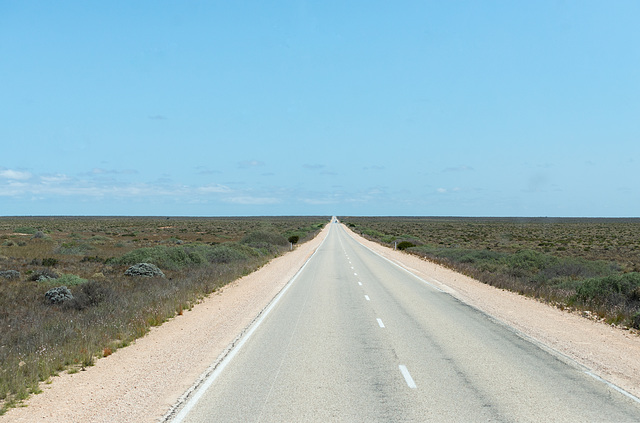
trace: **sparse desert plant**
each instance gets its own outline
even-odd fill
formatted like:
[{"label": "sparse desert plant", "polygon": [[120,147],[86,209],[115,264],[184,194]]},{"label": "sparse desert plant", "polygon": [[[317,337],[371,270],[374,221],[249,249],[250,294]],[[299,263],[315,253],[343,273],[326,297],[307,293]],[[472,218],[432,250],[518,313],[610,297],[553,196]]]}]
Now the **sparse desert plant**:
[{"label": "sparse desert plant", "polygon": [[5,271],[0,271],[0,278],[2,278],[10,280],[19,279],[20,277],[20,272],[15,270],[3,270]]},{"label": "sparse desert plant", "polygon": [[300,238],[298,235],[293,235],[288,238],[288,242],[292,244],[297,244]]},{"label": "sparse desert plant", "polygon": [[95,281],[89,281],[79,286],[71,299],[64,302],[64,306],[70,309],[83,310],[89,307],[96,306],[101,303],[113,299],[114,293],[113,289],[103,283]]},{"label": "sparse desert plant", "polygon": [[30,280],[40,282],[45,282],[51,280],[57,279],[59,276],[57,273],[52,270],[48,269],[43,269],[33,272],[31,275]]},{"label": "sparse desert plant", "polygon": [[56,266],[59,262],[59,260],[58,259],[49,257],[50,258],[43,258],[41,262],[42,265],[47,267],[51,267]]},{"label": "sparse desert plant", "polygon": [[37,233],[38,230],[36,228],[28,226],[19,226],[21,227],[17,227],[14,229],[15,233],[24,234],[28,234],[32,235],[36,233]]},{"label": "sparse desert plant", "polygon": [[61,274],[55,281],[56,284],[62,284],[68,286],[73,286],[80,285],[84,284],[88,282],[87,279],[85,279],[73,274]]},{"label": "sparse desert plant", "polygon": [[402,250],[404,250],[408,248],[415,247],[415,244],[411,242],[407,241],[403,241],[397,244],[397,249]]},{"label": "sparse desert plant", "polygon": [[65,286],[58,286],[60,287],[53,288],[46,292],[45,295],[46,300],[51,304],[61,304],[68,300],[71,300],[73,297],[70,290]]},{"label": "sparse desert plant", "polygon": [[128,276],[156,277],[165,277],[165,275],[156,265],[149,263],[139,263],[129,267],[124,274]]},{"label": "sparse desert plant", "polygon": [[250,233],[244,237],[241,241],[241,243],[250,246],[254,248],[268,248],[274,246],[286,246],[288,243],[286,238],[282,235],[277,233],[260,230]]}]

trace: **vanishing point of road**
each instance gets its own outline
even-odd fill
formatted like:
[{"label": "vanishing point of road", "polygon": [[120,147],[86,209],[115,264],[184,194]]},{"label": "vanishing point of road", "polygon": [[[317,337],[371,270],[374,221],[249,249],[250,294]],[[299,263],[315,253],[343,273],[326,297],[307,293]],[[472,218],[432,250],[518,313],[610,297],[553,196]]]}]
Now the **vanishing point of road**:
[{"label": "vanishing point of road", "polygon": [[174,423],[217,422],[635,422],[640,421],[640,404],[637,399],[602,380],[559,354],[522,337],[518,333],[378,255],[356,241],[333,219],[326,239],[302,269],[227,357],[191,397],[173,419]]}]

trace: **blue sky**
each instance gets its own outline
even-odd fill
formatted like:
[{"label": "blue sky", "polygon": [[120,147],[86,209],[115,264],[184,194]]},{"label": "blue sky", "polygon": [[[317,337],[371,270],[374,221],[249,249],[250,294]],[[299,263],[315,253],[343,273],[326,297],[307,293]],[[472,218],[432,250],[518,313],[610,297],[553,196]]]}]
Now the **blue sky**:
[{"label": "blue sky", "polygon": [[640,1],[374,1],[184,2],[166,1],[0,1],[0,215],[445,215],[468,216],[638,216],[640,205],[640,49]]}]

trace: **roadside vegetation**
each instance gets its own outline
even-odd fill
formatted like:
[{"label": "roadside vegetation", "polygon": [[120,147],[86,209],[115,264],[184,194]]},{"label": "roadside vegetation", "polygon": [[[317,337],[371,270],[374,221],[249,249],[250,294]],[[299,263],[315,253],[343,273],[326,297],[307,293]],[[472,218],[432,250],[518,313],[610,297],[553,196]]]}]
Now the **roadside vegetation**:
[{"label": "roadside vegetation", "polygon": [[[26,398],[41,391],[41,383],[64,371],[78,372],[93,364],[96,358],[107,356],[147,333],[152,326],[156,326],[192,307],[206,296],[228,283],[255,270],[273,258],[289,250],[289,238],[297,236],[302,243],[315,236],[328,221],[329,217],[234,218],[8,218],[0,218],[0,415]],[[147,263],[149,268],[158,268],[162,271],[151,277],[124,275],[128,268],[139,263]]]},{"label": "roadside vegetation", "polygon": [[388,246],[397,248],[443,265],[488,284],[542,300],[559,307],[581,311],[586,316],[624,327],[640,329],[640,219],[560,219],[538,218],[525,219],[503,218],[344,217],[340,220],[357,233]]}]

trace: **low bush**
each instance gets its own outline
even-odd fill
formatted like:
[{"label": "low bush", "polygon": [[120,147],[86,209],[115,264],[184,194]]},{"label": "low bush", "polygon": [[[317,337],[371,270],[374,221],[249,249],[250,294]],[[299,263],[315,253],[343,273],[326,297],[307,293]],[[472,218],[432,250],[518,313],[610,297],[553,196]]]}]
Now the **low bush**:
[{"label": "low bush", "polygon": [[34,235],[35,233],[39,231],[36,228],[28,226],[19,226],[21,227],[16,227],[14,230],[15,233],[26,234]]},{"label": "low bush", "polygon": [[241,243],[250,246],[254,248],[269,248],[275,246],[287,246],[288,242],[286,238],[282,235],[274,232],[260,231],[255,231],[245,236],[241,241]]},{"label": "low bush", "polygon": [[636,272],[619,275],[612,275],[600,278],[590,278],[583,281],[576,289],[576,299],[581,302],[587,305],[604,306],[609,306],[636,307],[640,306],[640,274]]},{"label": "low bush", "polygon": [[300,238],[298,235],[293,235],[288,238],[288,242],[290,242],[292,244],[297,244]]},{"label": "low bush", "polygon": [[52,267],[57,265],[59,262],[57,259],[53,258],[45,258],[43,259],[42,260],[41,265],[48,267]]},{"label": "low bush", "polygon": [[56,284],[60,284],[68,286],[73,286],[80,285],[84,284],[88,282],[87,279],[85,279],[73,274],[62,274],[62,275],[58,277],[55,281]]},{"label": "low bush", "polygon": [[89,307],[97,305],[105,301],[109,301],[114,296],[114,290],[104,284],[96,281],[89,281],[78,287],[78,289],[73,293],[73,298],[66,301],[62,304],[65,308],[69,308],[77,310],[83,310]]},{"label": "low bush", "polygon": [[57,248],[56,253],[66,255],[85,255],[95,249],[95,247],[89,244],[73,242],[67,242],[69,243],[64,243]]},{"label": "low bush", "polygon": [[52,279],[56,279],[60,276],[57,273],[49,269],[44,269],[42,270],[36,271],[31,274],[30,280],[33,281],[39,281],[39,282],[48,280]]},{"label": "low bush", "polygon": [[61,304],[68,300],[71,300],[73,297],[71,291],[65,286],[59,286],[48,290],[45,294],[45,299],[51,304]]},{"label": "low bush", "polygon": [[414,247],[417,246],[413,243],[408,241],[403,241],[397,244],[397,249],[401,250],[405,250],[408,248]]},{"label": "low bush", "polygon": [[233,243],[226,243],[213,245],[199,244],[180,246],[163,246],[147,247],[133,250],[117,259],[108,260],[112,263],[126,265],[131,265],[144,262],[154,264],[164,269],[178,270],[187,267],[196,267],[212,263],[229,263],[233,261],[246,260],[253,256],[259,255],[256,251],[249,247],[240,245]]},{"label": "low bush", "polygon": [[46,234],[42,231],[36,231],[33,235],[33,237],[31,238],[38,239],[44,239],[46,238]]},{"label": "low bush", "polygon": [[2,278],[10,280],[19,279],[20,277],[20,272],[15,270],[3,270],[5,271],[0,271],[0,278]]}]

